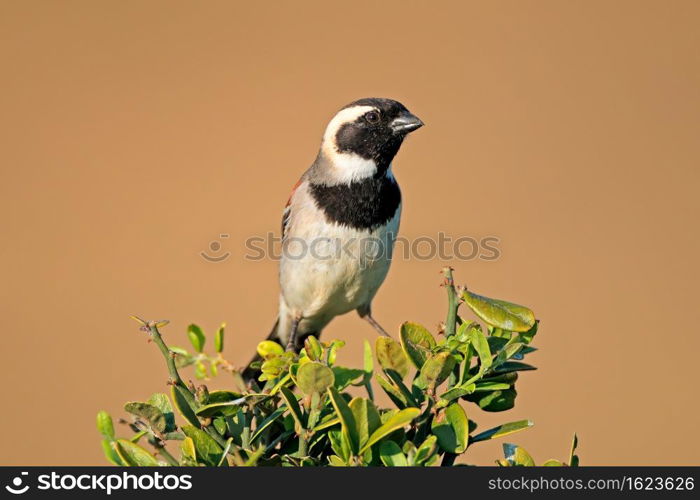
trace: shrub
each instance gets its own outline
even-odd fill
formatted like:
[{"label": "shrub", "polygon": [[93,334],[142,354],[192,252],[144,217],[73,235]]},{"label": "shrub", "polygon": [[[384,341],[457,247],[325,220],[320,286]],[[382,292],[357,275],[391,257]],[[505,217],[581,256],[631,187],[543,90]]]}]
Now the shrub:
[{"label": "shrub", "polygon": [[[261,376],[247,387],[237,370],[222,356],[225,325],[220,326],[214,337],[215,355],[205,354],[206,336],[200,327],[190,324],[187,333],[195,352],[166,345],[159,331],[168,321],[138,321],[163,354],[170,374],[170,395],[156,393],[146,402],[127,402],[123,409],[132,416],[126,423],[134,435],[128,438],[117,438],[111,416],[102,410],[96,417],[105,455],[112,464],[130,466],[234,466],[251,465],[322,466],[404,466],[453,465],[456,458],[481,441],[504,437],[532,426],[529,420],[511,422],[477,433],[477,424],[467,416],[462,400],[489,412],[501,412],[513,408],[517,396],[516,387],[519,372],[536,369],[522,360],[535,349],[532,345],[539,323],[529,308],[477,295],[453,284],[452,269],[443,269],[448,299],[447,318],[437,337],[420,324],[405,322],[401,327],[399,341],[386,337],[377,337],[374,348],[365,340],[364,368],[349,368],[336,365],[336,353],[345,343],[336,339],[325,343],[310,336],[298,355],[269,340],[258,344]],[[201,381],[225,373],[232,375],[231,390],[208,391],[205,384],[184,383],[179,370],[192,365],[196,379]],[[501,466],[536,465],[531,456],[520,446],[504,444],[505,458],[496,461]],[[385,392],[395,408],[378,408],[374,401],[374,382]],[[463,302],[475,316],[471,321],[457,312]],[[568,464],[578,465],[575,435]],[[366,392],[366,397],[352,397],[347,391],[352,387],[353,393]],[[542,465],[567,465],[554,459]],[[153,453],[141,445],[144,440],[154,449]]]}]

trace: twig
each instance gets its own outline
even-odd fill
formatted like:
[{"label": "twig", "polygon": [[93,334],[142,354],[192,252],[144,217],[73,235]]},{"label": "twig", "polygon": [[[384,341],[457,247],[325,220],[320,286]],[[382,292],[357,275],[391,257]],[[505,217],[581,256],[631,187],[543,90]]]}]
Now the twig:
[{"label": "twig", "polygon": [[459,306],[459,302],[455,288],[452,273],[453,269],[450,267],[445,267],[442,271],[445,278],[445,285],[448,296],[448,310],[445,325],[445,337],[450,337],[456,333],[457,319],[457,311]]},{"label": "twig", "polygon": [[178,461],[170,454],[164,446],[157,445],[156,447],[157,453],[161,455],[171,466],[178,466],[180,465]]},{"label": "twig", "polygon": [[[153,341],[158,347],[165,358],[172,383],[186,390],[194,402],[195,396],[195,392],[189,387],[184,382],[179,374],[175,361],[174,354],[166,345],[158,329],[158,326],[164,326],[168,321],[145,321],[135,317],[134,319],[142,324],[142,329],[148,331]],[[221,446],[226,446],[226,441],[213,426],[206,426],[202,429]]]},{"label": "twig", "polygon": [[[457,312],[460,304],[460,300],[456,291],[453,278],[453,270],[450,266],[443,268],[443,273],[445,277],[445,287],[447,291],[448,299],[448,310],[445,325],[445,337],[448,338],[456,334],[458,318]],[[450,375],[448,381],[448,387],[451,388],[455,386],[459,379],[459,364],[457,364]]]},{"label": "twig", "polygon": [[307,449],[308,443],[308,436],[306,430],[302,430],[297,437],[299,437],[298,456],[301,458],[306,457],[308,453]]},{"label": "twig", "polygon": [[175,361],[174,354],[167,346],[163,340],[157,326],[156,322],[151,321],[146,324],[149,333],[153,341],[157,345],[164,357],[169,371],[170,377],[173,383],[186,390],[194,397],[194,395],[187,386],[179,375]]}]

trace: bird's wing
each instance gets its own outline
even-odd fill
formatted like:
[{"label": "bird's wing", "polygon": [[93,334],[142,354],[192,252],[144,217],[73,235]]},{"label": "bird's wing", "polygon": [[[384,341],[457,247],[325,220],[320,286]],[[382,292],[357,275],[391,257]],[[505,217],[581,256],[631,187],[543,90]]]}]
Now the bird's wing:
[{"label": "bird's wing", "polygon": [[282,233],[282,242],[285,239],[290,222],[291,218],[292,208],[292,199],[296,190],[303,183],[301,178],[293,187],[284,209],[282,217],[281,231]]}]

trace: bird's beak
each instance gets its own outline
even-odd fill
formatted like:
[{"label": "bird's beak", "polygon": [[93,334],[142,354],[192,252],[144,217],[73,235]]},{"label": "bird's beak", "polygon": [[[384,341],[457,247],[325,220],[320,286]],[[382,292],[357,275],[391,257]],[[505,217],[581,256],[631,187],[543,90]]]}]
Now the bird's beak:
[{"label": "bird's beak", "polygon": [[404,134],[404,135],[416,130],[424,125],[424,124],[419,118],[412,114],[408,112],[402,114],[393,120],[390,124],[390,126],[394,133],[400,134]]}]

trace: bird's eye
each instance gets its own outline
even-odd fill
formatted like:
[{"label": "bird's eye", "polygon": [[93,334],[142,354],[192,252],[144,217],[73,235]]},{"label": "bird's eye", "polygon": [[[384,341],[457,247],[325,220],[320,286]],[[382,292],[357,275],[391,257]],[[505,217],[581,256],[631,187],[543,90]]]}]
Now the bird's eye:
[{"label": "bird's eye", "polygon": [[380,117],[378,113],[374,111],[369,111],[371,112],[366,113],[365,118],[367,122],[371,124],[375,124],[379,122]]}]

